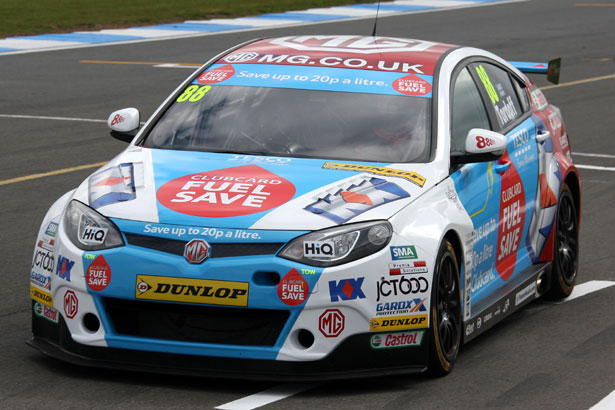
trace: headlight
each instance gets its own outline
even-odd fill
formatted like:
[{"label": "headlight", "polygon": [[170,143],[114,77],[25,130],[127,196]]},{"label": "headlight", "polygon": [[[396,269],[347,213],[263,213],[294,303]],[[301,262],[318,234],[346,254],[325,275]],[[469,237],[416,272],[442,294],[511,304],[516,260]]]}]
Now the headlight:
[{"label": "headlight", "polygon": [[293,240],[278,253],[280,257],[309,265],[325,267],[334,266],[353,261],[381,250],[389,243],[392,235],[392,227],[388,221],[375,221],[346,225],[314,232],[304,235]]},{"label": "headlight", "polygon": [[91,251],[123,246],[124,242],[120,233],[115,224],[105,217],[86,205],[76,200],[72,200],[67,207],[64,217],[63,223],[65,232],[74,245],[83,250]]}]

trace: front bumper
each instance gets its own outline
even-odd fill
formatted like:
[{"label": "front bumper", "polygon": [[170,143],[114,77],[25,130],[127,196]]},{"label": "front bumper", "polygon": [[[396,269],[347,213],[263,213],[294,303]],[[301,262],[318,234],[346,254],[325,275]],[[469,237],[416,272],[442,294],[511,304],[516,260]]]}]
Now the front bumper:
[{"label": "front bumper", "polygon": [[424,372],[427,368],[427,363],[429,344],[429,332],[425,332],[422,344],[411,348],[381,349],[375,350],[370,347],[370,337],[374,334],[359,334],[351,336],[339,344],[333,352],[323,359],[312,361],[285,361],[198,356],[83,345],[73,340],[61,314],[57,324],[33,314],[32,322],[33,338],[26,343],[47,355],[74,364],[86,366],[158,373],[231,378],[286,381],[327,380],[391,375]]}]

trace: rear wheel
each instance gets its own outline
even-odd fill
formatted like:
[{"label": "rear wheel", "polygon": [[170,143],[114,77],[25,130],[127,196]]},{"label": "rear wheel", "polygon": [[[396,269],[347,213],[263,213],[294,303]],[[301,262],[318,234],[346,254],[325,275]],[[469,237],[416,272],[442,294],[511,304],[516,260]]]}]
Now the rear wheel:
[{"label": "rear wheel", "polygon": [[572,194],[568,186],[564,184],[559,200],[555,223],[554,252],[553,267],[551,284],[551,288],[547,294],[548,298],[559,299],[568,297],[571,293],[577,281],[579,243],[577,211]]},{"label": "rear wheel", "polygon": [[431,374],[438,376],[446,375],[452,370],[460,348],[462,323],[461,314],[461,295],[459,283],[459,269],[453,246],[446,239],[441,245],[436,262],[433,280],[431,303],[430,344],[429,370]]}]

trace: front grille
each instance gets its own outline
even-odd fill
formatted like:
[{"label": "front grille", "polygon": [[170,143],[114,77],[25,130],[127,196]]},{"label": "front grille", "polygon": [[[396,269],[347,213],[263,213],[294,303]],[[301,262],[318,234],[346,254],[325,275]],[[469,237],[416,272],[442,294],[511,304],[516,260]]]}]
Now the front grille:
[{"label": "front grille", "polygon": [[290,314],[288,310],[275,310],[236,308],[205,306],[149,302],[109,298],[105,298],[104,302],[105,308],[114,329],[117,334],[140,337],[180,341],[221,344],[253,346],[273,346],[277,340]]},{"label": "front grille", "polygon": [[[210,243],[211,248],[209,257],[214,258],[240,256],[269,255],[275,254],[285,243]],[[185,241],[155,237],[135,234],[125,233],[128,244],[151,249],[182,256],[187,242]]]}]

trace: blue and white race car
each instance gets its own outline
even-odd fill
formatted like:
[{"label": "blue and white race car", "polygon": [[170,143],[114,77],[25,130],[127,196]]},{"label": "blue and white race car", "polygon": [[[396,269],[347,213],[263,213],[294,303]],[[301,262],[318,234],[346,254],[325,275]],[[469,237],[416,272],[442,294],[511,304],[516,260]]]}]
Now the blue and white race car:
[{"label": "blue and white race car", "polygon": [[580,178],[571,160],[570,143],[559,112],[523,72],[559,74],[558,63],[510,63],[484,50],[425,41],[383,37],[308,35],[256,40],[238,46],[212,59],[180,85],[141,128],[138,109],[114,111],[108,122],[114,137],[131,143],[125,150],[52,205],[40,228],[32,262],[30,294],[33,301],[32,346],[53,357],[89,366],[248,378],[289,379],[332,378],[429,371],[441,375],[451,372],[461,345],[541,295],[562,299],[570,294],[577,280],[580,209]]}]

